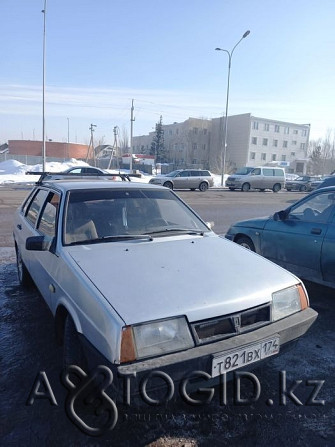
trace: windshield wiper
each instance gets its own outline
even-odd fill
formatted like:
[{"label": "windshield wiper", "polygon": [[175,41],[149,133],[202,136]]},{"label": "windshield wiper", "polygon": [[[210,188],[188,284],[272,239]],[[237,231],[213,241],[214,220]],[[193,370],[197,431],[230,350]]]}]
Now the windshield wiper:
[{"label": "windshield wiper", "polygon": [[69,245],[73,246],[74,245],[83,245],[94,244],[103,242],[108,241],[132,240],[144,240],[153,241],[153,239],[150,235],[146,234],[122,234],[120,235],[114,235],[104,236],[97,238],[78,241],[73,242]]},{"label": "windshield wiper", "polygon": [[108,240],[112,240],[110,241],[117,240],[130,240],[143,239],[151,241],[153,240],[151,236],[148,234],[122,234],[118,235],[115,235],[103,236],[96,240],[99,241],[104,240],[102,241]]},{"label": "windshield wiper", "polygon": [[146,233],[146,234],[150,235],[155,234],[173,232],[177,232],[190,235],[199,235],[203,236],[204,235],[204,231],[202,230],[191,229],[179,228],[165,228],[163,229],[154,231]]}]

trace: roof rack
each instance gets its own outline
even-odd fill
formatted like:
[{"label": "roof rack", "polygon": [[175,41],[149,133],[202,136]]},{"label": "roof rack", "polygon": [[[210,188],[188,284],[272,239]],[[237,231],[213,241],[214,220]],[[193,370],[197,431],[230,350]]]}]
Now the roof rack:
[{"label": "roof rack", "polygon": [[64,179],[68,180],[79,179],[93,179],[97,180],[108,177],[113,181],[113,177],[120,177],[124,181],[131,181],[130,176],[127,174],[120,173],[114,174],[99,174],[83,173],[77,174],[73,173],[55,172],[41,172],[27,171],[25,175],[39,175],[40,177],[38,181],[36,181],[36,185],[41,185],[45,181],[60,180],[64,180]]}]

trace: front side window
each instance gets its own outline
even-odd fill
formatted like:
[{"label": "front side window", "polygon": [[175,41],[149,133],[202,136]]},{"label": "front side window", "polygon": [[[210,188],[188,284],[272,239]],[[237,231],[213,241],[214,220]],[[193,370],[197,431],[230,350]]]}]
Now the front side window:
[{"label": "front side window", "polygon": [[288,216],[289,219],[305,221],[314,222],[327,223],[330,218],[334,213],[335,209],[335,193],[322,193],[311,197],[306,200],[301,204],[292,208]]},{"label": "front side window", "polygon": [[41,214],[37,228],[42,234],[51,238],[56,235],[56,219],[60,201],[60,196],[55,193],[50,193],[46,202],[43,210]]},{"label": "front side window", "polygon": [[28,207],[26,217],[29,222],[34,226],[35,226],[38,216],[39,213],[43,205],[48,194],[47,190],[40,189],[37,193],[32,201]]}]

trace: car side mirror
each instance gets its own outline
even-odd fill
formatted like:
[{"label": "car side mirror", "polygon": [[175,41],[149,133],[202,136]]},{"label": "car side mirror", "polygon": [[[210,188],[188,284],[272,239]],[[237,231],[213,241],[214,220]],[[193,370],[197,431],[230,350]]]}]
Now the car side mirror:
[{"label": "car side mirror", "polygon": [[34,236],[32,237],[28,237],[26,240],[26,248],[27,250],[36,251],[49,251],[51,247],[53,241],[53,237],[52,239],[47,238],[44,236]]},{"label": "car side mirror", "polygon": [[288,212],[286,210],[282,210],[278,212],[276,212],[273,216],[273,220],[276,221],[283,221],[287,218]]}]

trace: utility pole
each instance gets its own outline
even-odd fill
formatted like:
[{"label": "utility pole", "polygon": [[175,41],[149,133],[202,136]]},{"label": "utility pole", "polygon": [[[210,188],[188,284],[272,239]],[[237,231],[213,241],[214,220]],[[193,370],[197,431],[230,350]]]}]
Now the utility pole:
[{"label": "utility pole", "polygon": [[119,130],[118,126],[116,126],[113,128],[114,138],[113,147],[110,155],[110,159],[109,161],[108,168],[106,169],[110,169],[111,164],[114,153],[117,154],[118,154],[118,150],[117,137]]},{"label": "utility pole", "polygon": [[132,150],[133,138],[133,123],[135,120],[134,116],[133,118],[134,106],[134,99],[132,99],[131,116],[131,123],[130,140],[130,173],[132,173],[132,162],[133,154]]},{"label": "utility pole", "polygon": [[91,133],[90,143],[89,144],[87,152],[86,163],[87,163],[89,158],[90,152],[91,149],[93,157],[94,163],[94,167],[96,164],[95,154],[93,138],[94,127],[98,127],[96,125],[92,124],[91,124],[89,129]]}]

